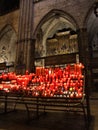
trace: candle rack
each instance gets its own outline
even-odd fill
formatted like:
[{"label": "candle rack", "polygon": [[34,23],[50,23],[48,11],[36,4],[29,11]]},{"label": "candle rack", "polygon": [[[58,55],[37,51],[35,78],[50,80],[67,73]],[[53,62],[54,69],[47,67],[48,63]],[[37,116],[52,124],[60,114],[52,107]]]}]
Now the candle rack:
[{"label": "candle rack", "polygon": [[0,77],[1,84],[0,85],[0,90],[3,90],[7,92],[12,92],[16,91],[16,93],[21,90],[25,95],[26,93],[28,97],[30,93],[31,95],[29,96],[38,96],[42,97],[61,96],[71,98],[82,98],[82,97],[84,93],[84,84],[85,78],[83,72],[84,66],[80,63],[76,63],[78,64],[74,64],[70,65],[71,64],[66,65],[66,67],[60,68],[62,67],[50,68],[37,67],[36,69],[36,73],[34,73],[23,75],[16,75],[14,72],[10,73],[2,73],[2,75]]},{"label": "candle rack", "polygon": [[[65,108],[70,111],[76,111],[76,108],[79,108],[84,114],[85,120],[87,120],[87,106],[88,105],[84,104],[85,94],[85,84],[84,65],[81,63],[77,63],[75,64],[66,64],[65,67],[59,67],[49,68],[37,67],[36,69],[36,73],[27,73],[27,70],[25,75],[15,75],[17,74],[13,72],[7,73],[2,73],[2,75],[0,75],[0,95],[2,95],[6,97],[3,101],[5,102],[5,113],[7,110],[7,103],[12,101],[13,102],[14,101],[15,105],[15,107],[17,103],[21,103],[25,104],[27,110],[28,116],[29,118],[30,116],[30,111],[28,106],[31,104],[36,106],[37,116],[39,116],[39,113],[42,108],[44,111],[44,112],[48,110],[57,110],[58,107],[60,108],[58,110],[65,110]],[[14,100],[13,99],[14,96]]]}]

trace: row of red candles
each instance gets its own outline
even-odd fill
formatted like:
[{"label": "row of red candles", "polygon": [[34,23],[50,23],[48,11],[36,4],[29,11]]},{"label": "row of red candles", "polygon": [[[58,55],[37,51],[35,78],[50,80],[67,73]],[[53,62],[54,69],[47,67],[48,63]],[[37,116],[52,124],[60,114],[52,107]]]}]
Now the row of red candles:
[{"label": "row of red candles", "polygon": [[16,75],[14,72],[5,74],[3,72],[2,75],[0,77],[1,80],[5,80],[9,79],[10,80],[10,84],[4,84],[6,83],[2,81],[2,85],[1,83],[0,88],[2,90],[8,91],[6,92],[20,90],[27,91],[25,92],[34,96],[52,96],[60,94],[58,95],[63,95],[67,97],[82,97],[83,93],[84,77],[82,74],[82,69],[85,67],[81,64],[76,64],[72,65],[69,65],[62,69],[63,68],[58,68],[50,69],[52,68],[45,69],[44,67],[44,74],[42,74],[42,68],[40,68],[40,74],[36,68],[36,74],[32,73],[28,74],[27,70],[25,75]]}]

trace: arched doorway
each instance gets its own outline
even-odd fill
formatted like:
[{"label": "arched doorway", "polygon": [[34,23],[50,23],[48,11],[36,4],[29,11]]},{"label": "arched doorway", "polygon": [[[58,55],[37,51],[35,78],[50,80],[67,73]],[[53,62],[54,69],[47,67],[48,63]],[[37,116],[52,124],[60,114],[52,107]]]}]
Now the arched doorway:
[{"label": "arched doorway", "polygon": [[15,61],[16,55],[16,42],[17,38],[16,34],[14,30],[10,25],[6,25],[0,32],[0,63],[6,63],[6,67],[10,70],[8,71],[14,71],[14,67],[13,66]]},{"label": "arched doorway", "polygon": [[94,4],[91,9],[89,11],[88,15],[86,19],[86,24],[88,35],[88,40],[90,52],[90,64],[91,72],[92,86],[92,91],[98,91],[98,17],[96,17],[96,15],[94,13]]},{"label": "arched doorway", "polygon": [[37,28],[35,33],[36,37],[35,50],[35,58],[37,59],[35,63],[35,66],[42,66],[46,65],[45,60],[43,57],[47,57],[51,56],[67,54],[72,53],[76,53],[78,52],[78,48],[77,33],[78,26],[75,21],[71,16],[64,12],[56,10],[52,10],[43,18]]}]

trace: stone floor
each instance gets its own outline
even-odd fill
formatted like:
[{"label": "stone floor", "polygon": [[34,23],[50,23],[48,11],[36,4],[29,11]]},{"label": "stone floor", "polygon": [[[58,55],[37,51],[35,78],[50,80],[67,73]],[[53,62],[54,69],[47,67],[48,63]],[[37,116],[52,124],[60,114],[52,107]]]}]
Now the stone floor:
[{"label": "stone floor", "polygon": [[[34,112],[33,114],[32,112],[32,120],[28,121],[27,118],[27,112],[21,109],[17,111],[5,114],[0,114],[0,130],[87,130],[86,127],[87,129],[83,116],[79,114],[73,114],[67,113],[63,111],[64,112],[49,112],[44,115],[42,115],[38,118],[33,118],[34,116],[33,117]],[[88,130],[98,130],[98,100],[95,98],[91,98],[90,101],[91,115],[91,119],[90,123],[89,128]]]}]

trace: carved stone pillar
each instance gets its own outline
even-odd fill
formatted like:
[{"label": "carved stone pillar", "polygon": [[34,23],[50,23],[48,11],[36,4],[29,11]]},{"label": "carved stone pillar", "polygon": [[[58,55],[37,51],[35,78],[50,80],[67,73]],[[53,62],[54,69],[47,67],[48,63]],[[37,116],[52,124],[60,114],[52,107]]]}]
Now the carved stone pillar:
[{"label": "carved stone pillar", "polygon": [[79,52],[80,62],[82,62],[84,64],[85,68],[85,88],[86,98],[87,104],[87,108],[88,118],[90,115],[90,106],[89,102],[90,88],[92,87],[91,84],[91,79],[90,64],[90,57],[89,48],[88,41],[87,30],[84,28],[80,29],[78,31],[78,38],[79,48]]},{"label": "carved stone pillar", "polygon": [[19,25],[18,34],[17,49],[16,64],[16,72],[19,73],[25,73],[26,70],[30,71],[29,72],[33,71],[34,65],[34,59],[35,41],[36,40],[32,39],[33,25],[33,0],[20,0],[20,12]]},{"label": "carved stone pillar", "polygon": [[91,83],[91,71],[90,56],[90,48],[88,43],[88,39],[87,30],[84,28],[83,28],[79,30],[78,33],[78,38],[79,48],[79,52],[80,62],[82,62],[85,66],[85,70],[87,71],[88,83],[87,82],[89,89],[89,93],[90,91],[92,86]]}]

